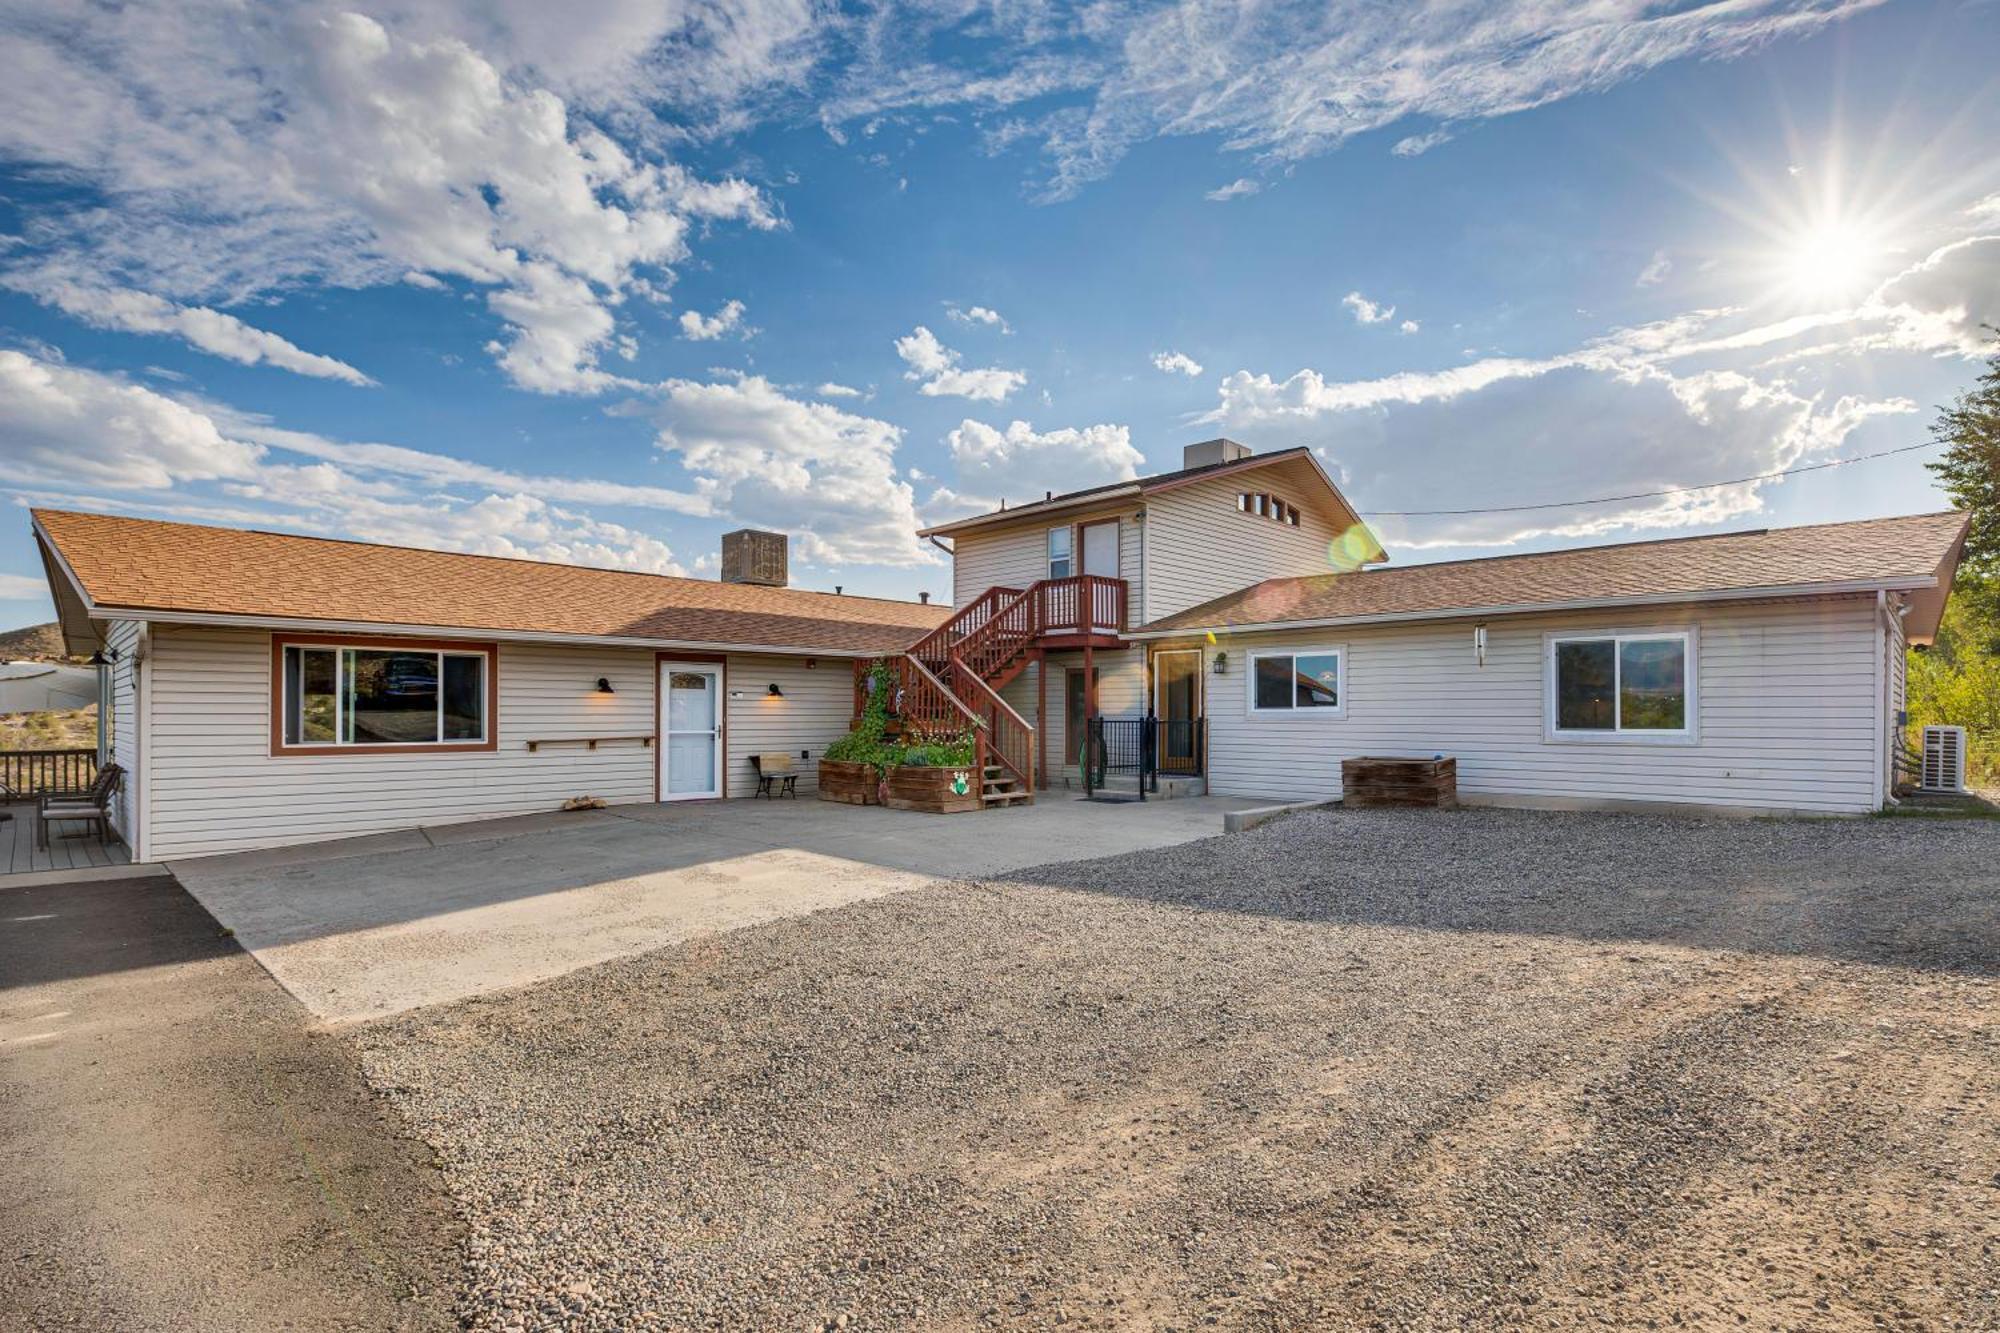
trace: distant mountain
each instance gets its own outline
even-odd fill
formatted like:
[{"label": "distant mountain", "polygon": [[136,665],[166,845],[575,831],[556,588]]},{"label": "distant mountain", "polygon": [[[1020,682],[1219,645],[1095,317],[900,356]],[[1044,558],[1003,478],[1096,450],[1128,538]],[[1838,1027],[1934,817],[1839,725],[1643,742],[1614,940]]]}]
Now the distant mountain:
[{"label": "distant mountain", "polygon": [[63,640],[57,623],[52,622],[0,632],[0,661],[31,660],[62,661],[73,660],[65,653]]}]

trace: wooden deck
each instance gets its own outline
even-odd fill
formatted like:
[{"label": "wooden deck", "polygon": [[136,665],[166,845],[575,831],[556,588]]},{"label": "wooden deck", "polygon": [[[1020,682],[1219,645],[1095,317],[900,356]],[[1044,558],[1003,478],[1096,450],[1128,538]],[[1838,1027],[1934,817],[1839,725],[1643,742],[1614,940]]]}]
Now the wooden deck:
[{"label": "wooden deck", "polygon": [[18,873],[128,864],[132,861],[128,848],[116,839],[102,840],[92,826],[60,822],[51,830],[50,847],[46,850],[36,847],[36,817],[34,804],[12,804],[0,807],[11,818],[0,823],[0,873]]}]

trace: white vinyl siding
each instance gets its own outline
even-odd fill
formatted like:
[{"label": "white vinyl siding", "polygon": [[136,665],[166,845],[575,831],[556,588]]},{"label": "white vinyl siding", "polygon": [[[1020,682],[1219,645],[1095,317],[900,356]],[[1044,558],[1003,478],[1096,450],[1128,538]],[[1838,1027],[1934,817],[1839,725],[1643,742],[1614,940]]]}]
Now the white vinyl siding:
[{"label": "white vinyl siding", "polygon": [[[727,793],[731,798],[755,796],[756,780],[749,756],[758,753],[785,753],[790,756],[801,797],[815,793],[817,764],[824,748],[851,728],[853,709],[853,664],[847,659],[819,658],[810,670],[801,658],[735,655],[727,662]],[[770,697],[767,687],[779,683],[783,698]],[[802,760],[801,749],[810,753]]]},{"label": "white vinyl siding", "polygon": [[[963,533],[954,538],[954,608],[961,608],[995,586],[1023,588],[1048,576],[1048,529],[1054,526],[1068,526],[1117,518],[1120,525],[1119,571],[1128,584],[1129,615],[1136,626],[1139,614],[1141,547],[1137,509],[1131,508],[1068,516],[992,531]],[[1081,549],[1076,547],[1074,561],[1080,571]]]},{"label": "white vinyl siding", "polygon": [[105,629],[104,648],[118,655],[110,670],[111,698],[111,759],[125,771],[124,779],[110,806],[111,825],[128,847],[136,851],[141,840],[138,826],[141,803],[142,761],[139,714],[139,663],[144,625],[134,621],[111,621]]},{"label": "white vinyl siding", "polygon": [[[1331,573],[1328,550],[1345,530],[1318,480],[1292,479],[1295,468],[1275,468],[1270,471],[1228,476],[1155,493],[1147,498],[1147,597],[1142,609],[1145,619],[1157,620],[1269,578]],[[1267,490],[1300,507],[1300,526],[1294,527],[1239,510],[1238,497],[1246,489]],[[1133,601],[1133,624],[1141,623],[1141,604]]]},{"label": "white vinyl siding", "polygon": [[[1098,703],[1100,715],[1111,719],[1144,717],[1144,653],[1136,647],[1129,650],[1099,650],[1092,655],[1098,672]],[[1048,654],[1049,681],[1046,724],[1049,777],[1059,787],[1066,771],[1074,776],[1073,750],[1066,732],[1065,678],[1067,669],[1082,670],[1083,658],[1080,650]],[[1032,662],[1000,692],[1030,726],[1037,725],[1037,668]]]},{"label": "white vinyl siding", "polygon": [[1670,746],[1637,742],[1573,745],[1544,737],[1548,634],[1631,628],[1633,611],[1489,620],[1487,665],[1475,664],[1472,621],[1338,629],[1345,651],[1346,716],[1312,726],[1248,712],[1244,679],[1252,650],[1307,650],[1327,642],[1327,630],[1231,636],[1227,676],[1209,680],[1210,790],[1217,794],[1300,800],[1338,797],[1342,759],[1366,755],[1455,756],[1460,793],[1473,797],[1662,802],[1850,813],[1872,810],[1881,739],[1876,730],[1877,657],[1883,645],[1872,600],[1856,598],[1757,605],[1716,605],[1645,612],[1647,627],[1697,627],[1697,742]]},{"label": "white vinyl siding", "polygon": [[[526,740],[652,735],[654,727],[653,653],[644,650],[501,644],[497,654],[500,687],[496,750],[490,752],[270,755],[271,635],[249,630],[155,625],[152,636],[149,771],[151,821],[148,856],[155,860],[555,809],[566,797],[588,794],[616,803],[653,800],[654,750],[631,740],[590,749],[578,743],[526,750]],[[599,676],[609,679],[615,694],[595,693]]]}]

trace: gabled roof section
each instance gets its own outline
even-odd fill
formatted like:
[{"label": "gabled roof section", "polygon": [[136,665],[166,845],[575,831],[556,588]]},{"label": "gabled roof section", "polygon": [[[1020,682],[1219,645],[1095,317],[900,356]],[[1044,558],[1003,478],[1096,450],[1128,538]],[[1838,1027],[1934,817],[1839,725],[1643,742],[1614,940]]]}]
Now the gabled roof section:
[{"label": "gabled roof section", "polygon": [[991,526],[1062,514],[1070,511],[1128,498],[1141,499],[1148,494],[1211,479],[1296,463],[1306,464],[1323,487],[1331,506],[1351,524],[1360,525],[1375,545],[1377,561],[1389,558],[1384,548],[1308,447],[1299,447],[1168,472],[1055,495],[1039,500],[921,529],[919,537],[950,536]]},{"label": "gabled roof section", "polygon": [[1934,635],[1970,522],[1968,514],[1950,511],[1912,516],[1691,537],[1323,575],[1271,579],[1145,625],[1142,635],[1515,613],[1591,606],[1898,589],[1912,593],[1906,630],[1912,642],[1927,643]]},{"label": "gabled roof section", "polygon": [[64,511],[36,510],[33,516],[59,606],[80,592],[93,619],[201,619],[256,622],[314,622],[481,632],[529,638],[601,638],[862,655],[901,650],[949,617],[949,607],[293,535]]}]

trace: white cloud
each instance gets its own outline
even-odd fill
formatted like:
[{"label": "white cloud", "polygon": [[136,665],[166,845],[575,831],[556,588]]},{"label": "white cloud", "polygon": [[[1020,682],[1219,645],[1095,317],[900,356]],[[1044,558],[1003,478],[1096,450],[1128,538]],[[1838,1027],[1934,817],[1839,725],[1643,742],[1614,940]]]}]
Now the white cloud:
[{"label": "white cloud", "polygon": [[[744,180],[699,181],[649,145],[661,137],[633,133],[621,145],[536,79],[550,61],[540,55],[499,62],[459,40],[457,29],[475,25],[497,42],[500,26],[444,20],[439,4],[396,25],[310,3],[245,22],[233,4],[70,8],[0,37],[9,77],[0,87],[0,153],[57,172],[97,192],[104,206],[32,211],[13,282],[52,300],[49,273],[88,292],[132,290],[165,304],[118,317],[176,333],[215,353],[344,378],[344,369],[209,308],[316,284],[353,287],[455,278],[490,290],[489,308],[505,322],[491,349],[515,382],[539,392],[598,392],[624,383],[597,364],[616,344],[616,306],[686,257],[692,220],[779,225],[763,193]],[[514,21],[545,33],[551,25],[514,3]],[[639,79],[645,49],[631,47],[619,68]],[[566,87],[591,86],[586,70],[563,65]],[[744,34],[746,59],[770,48]],[[553,50],[600,49],[576,38]]]},{"label": "white cloud", "polygon": [[1392,155],[1407,158],[1419,156],[1452,140],[1453,136],[1449,131],[1440,128],[1422,134],[1403,137],[1391,147]]},{"label": "white cloud", "polygon": [[700,478],[717,506],[745,523],[779,528],[797,535],[801,557],[817,563],[927,564],[933,557],[913,536],[918,525],[911,486],[897,474],[894,456],[903,434],[898,427],[833,406],[791,398],[760,376],[744,376],[720,383],[673,379],[660,386],[658,400],[646,408],[659,428],[659,444]]},{"label": "white cloud", "polygon": [[1420,331],[1420,324],[1418,320],[1406,318],[1399,325],[1399,332],[1406,335],[1414,334]]},{"label": "white cloud", "polygon": [[1200,376],[1203,372],[1203,366],[1191,357],[1178,351],[1155,353],[1151,359],[1153,366],[1162,372],[1185,375],[1191,378]]},{"label": "white cloud", "polygon": [[[1695,310],[1648,324],[1618,328],[1569,350],[1542,357],[1488,357],[1457,366],[1340,382],[1307,368],[1282,380],[1241,370],[1222,379],[1217,406],[1202,422],[1268,447],[1308,443],[1342,466],[1358,493],[1385,507],[1429,509],[1646,492],[1773,472],[1834,451],[1871,420],[1917,413],[1916,401],[1877,393],[1847,373],[1857,353],[1886,350],[1975,361],[1991,351],[1980,325],[2000,319],[2000,236],[1973,236],[1939,246],[1855,306],[1757,323],[1754,309]],[[1382,520],[1379,526],[1393,546],[1504,545],[1539,537],[1575,538],[1700,526],[1761,509],[1772,481],[1629,502],[1541,512]],[[1440,475],[1454,478],[1449,494],[1435,488]]]},{"label": "white cloud", "polygon": [[945,307],[948,317],[956,322],[967,325],[981,325],[998,329],[1002,334],[1010,334],[1014,331],[1008,321],[996,311],[985,306],[975,305],[968,308],[960,308],[956,303],[946,302]]},{"label": "white cloud", "polygon": [[1027,383],[1023,372],[994,368],[961,368],[959,352],[943,345],[927,327],[920,325],[909,335],[896,339],[895,348],[908,367],[904,378],[919,382],[919,393],[928,396],[957,396],[979,401],[1001,401]]},{"label": "white cloud", "polygon": [[837,382],[828,381],[820,383],[814,391],[822,397],[849,398],[859,398],[865,396],[862,390]]},{"label": "white cloud", "polygon": [[[652,535],[555,503],[563,497],[675,510],[684,513],[708,512],[706,499],[642,487],[560,478],[528,477],[395,446],[344,443],[277,429],[198,400],[173,398],[111,375],[0,349],[0,460],[11,491],[88,507],[137,509],[193,519],[280,527],[403,544],[660,572],[679,572],[670,548]],[[445,487],[472,488],[470,495],[446,495]],[[111,493],[77,495],[77,487]]]},{"label": "white cloud", "polygon": [[1227,202],[1236,198],[1245,197],[1259,193],[1263,188],[1260,182],[1247,178],[1238,178],[1223,186],[1206,192],[1204,197],[1211,202]]},{"label": "white cloud", "polygon": [[748,338],[753,331],[742,323],[745,307],[741,300],[728,300],[713,316],[704,316],[693,310],[684,311],[678,318],[683,337],[693,341],[714,341],[732,333]]},{"label": "white cloud", "polygon": [[1655,250],[1649,260],[1636,277],[1635,285],[1641,287],[1655,286],[1665,281],[1673,269],[1673,263],[1666,250]]},{"label": "white cloud", "polygon": [[[1671,7],[1630,0],[1567,8],[1520,0],[1478,5],[1380,5],[1361,0],[1289,1],[1246,8],[1232,0],[1183,0],[1159,6],[1097,6],[1068,23],[1044,5],[1009,6],[982,15],[979,46],[948,42],[965,20],[961,7],[898,9],[866,27],[860,60],[840,75],[837,93],[822,101],[821,120],[832,127],[893,112],[965,107],[977,113],[1009,112],[1000,131],[1007,142],[1036,141],[1052,168],[1042,196],[1061,199],[1109,173],[1133,146],[1161,136],[1212,136],[1225,152],[1254,155],[1264,167],[1301,160],[1411,117],[1442,126],[1471,123],[1606,89],[1671,61],[1739,58],[1778,40],[1808,37],[1880,0],[1743,0],[1729,4]],[[1441,141],[1435,130],[1399,141],[1406,155]],[[932,51],[949,48],[956,63],[933,59]]]},{"label": "white cloud", "polygon": [[1001,499],[1037,499],[1047,490],[1062,492],[1134,478],[1144,458],[1131,444],[1127,426],[1107,424],[1036,432],[1028,422],[1015,420],[1002,430],[968,418],[945,437],[956,468],[956,485],[947,493],[933,498],[932,507],[950,500],[979,509],[995,508]]},{"label": "white cloud", "polygon": [[1385,322],[1395,315],[1394,305],[1382,305],[1370,300],[1357,291],[1351,291],[1342,298],[1341,304],[1352,312],[1358,324],[1369,325]]},{"label": "white cloud", "polygon": [[0,573],[0,601],[46,599],[49,587],[42,577]]},{"label": "white cloud", "polygon": [[175,336],[204,351],[244,365],[266,364],[311,377],[333,379],[360,386],[372,385],[375,381],[354,367],[336,359],[303,350],[281,336],[252,327],[236,317],[206,307],[181,305],[145,292],[64,279],[44,267],[4,275],[0,280],[97,328]]}]

